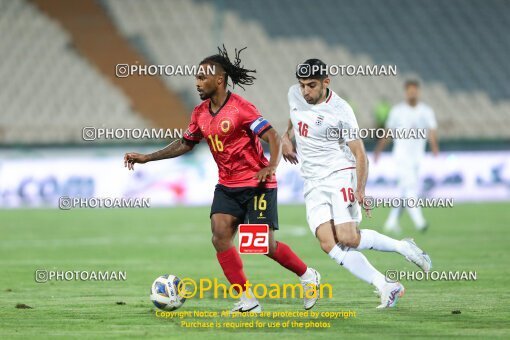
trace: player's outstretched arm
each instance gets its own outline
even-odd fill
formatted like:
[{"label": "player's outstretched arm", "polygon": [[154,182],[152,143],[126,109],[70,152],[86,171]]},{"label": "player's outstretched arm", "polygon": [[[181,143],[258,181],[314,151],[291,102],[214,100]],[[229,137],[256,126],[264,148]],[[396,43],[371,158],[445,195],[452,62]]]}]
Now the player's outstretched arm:
[{"label": "player's outstretched arm", "polygon": [[280,161],[281,157],[281,141],[277,131],[272,128],[263,133],[260,138],[269,144],[270,156],[269,165],[258,172],[255,177],[261,182],[265,182],[266,178],[274,176],[278,165]]},{"label": "player's outstretched arm", "polygon": [[357,186],[355,196],[358,202],[365,210],[368,217],[372,217],[370,211],[363,203],[365,196],[365,188],[368,176],[368,158],[367,158],[363,142],[361,139],[351,141],[347,143],[349,147],[356,160],[356,164]]},{"label": "player's outstretched arm", "polygon": [[439,153],[439,147],[438,142],[437,133],[435,129],[430,129],[429,132],[429,141],[431,149],[432,152],[434,156],[437,156]]},{"label": "player's outstretched arm", "polygon": [[293,131],[293,125],[291,120],[289,119],[288,127],[287,131],[283,134],[281,143],[282,145],[282,152],[284,160],[289,162],[293,164],[297,164],[298,160],[296,152],[295,147],[292,141]]},{"label": "player's outstretched arm", "polygon": [[183,139],[172,141],[169,145],[162,149],[150,154],[126,153],[124,157],[124,164],[129,170],[133,170],[135,163],[143,164],[148,162],[153,161],[177,157],[188,152],[192,150],[195,145]]}]

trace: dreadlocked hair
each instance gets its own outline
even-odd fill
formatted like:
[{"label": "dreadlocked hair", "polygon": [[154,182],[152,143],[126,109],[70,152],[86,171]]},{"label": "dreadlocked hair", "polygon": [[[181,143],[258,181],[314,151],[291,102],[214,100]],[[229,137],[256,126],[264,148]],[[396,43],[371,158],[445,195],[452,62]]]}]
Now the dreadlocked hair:
[{"label": "dreadlocked hair", "polygon": [[207,57],[200,62],[200,65],[207,63],[217,64],[223,68],[226,74],[225,81],[228,85],[228,78],[230,78],[234,88],[236,84],[244,90],[244,85],[252,85],[256,78],[248,73],[256,73],[256,70],[251,70],[244,68],[241,64],[240,53],[248,47],[245,47],[239,50],[235,49],[235,58],[234,62],[231,61],[226,50],[225,45],[223,45],[222,48],[218,47],[219,53],[211,56]]}]

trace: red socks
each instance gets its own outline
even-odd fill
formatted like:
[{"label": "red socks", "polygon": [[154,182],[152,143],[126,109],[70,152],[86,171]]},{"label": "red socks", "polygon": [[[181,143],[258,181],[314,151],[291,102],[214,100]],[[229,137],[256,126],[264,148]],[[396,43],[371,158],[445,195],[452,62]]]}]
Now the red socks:
[{"label": "red socks", "polygon": [[238,284],[244,288],[247,280],[243,270],[243,266],[241,258],[235,246],[234,246],[223,252],[217,252],[217,258],[228,281],[232,284]]},{"label": "red socks", "polygon": [[[240,284],[244,289],[247,279],[243,270],[243,264],[240,256],[235,246],[234,246],[225,251],[217,253],[217,258],[228,281],[232,284]],[[296,275],[301,276],[307,271],[307,265],[291,250],[289,246],[281,242],[277,242],[276,250],[271,258],[287,269],[295,273]]]},{"label": "red socks", "polygon": [[271,258],[277,262],[284,267],[295,273],[296,275],[301,276],[305,273],[307,269],[307,265],[293,252],[289,246],[281,242],[276,241],[277,245],[275,252]]}]

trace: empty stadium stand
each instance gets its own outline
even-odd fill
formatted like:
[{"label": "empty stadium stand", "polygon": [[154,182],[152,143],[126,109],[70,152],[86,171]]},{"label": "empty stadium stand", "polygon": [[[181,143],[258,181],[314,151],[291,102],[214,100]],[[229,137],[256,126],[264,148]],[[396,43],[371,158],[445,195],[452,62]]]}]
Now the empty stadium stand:
[{"label": "empty stadium stand", "polygon": [[[246,65],[258,69],[257,83],[246,90],[246,95],[280,128],[284,128],[287,117],[286,93],[289,85],[295,82],[293,74],[298,63],[310,57],[318,57],[330,64],[397,64],[399,77],[336,77],[332,83],[333,89],[348,99],[356,109],[360,125],[367,127],[373,126],[372,110],[379,99],[387,98],[394,102],[402,101],[402,84],[406,78],[417,77],[423,80],[424,100],[434,107],[441,127],[441,136],[451,138],[510,137],[507,127],[510,120],[510,67],[504,67],[506,58],[510,53],[510,35],[503,28],[509,25],[510,3],[503,1],[456,0],[447,2],[438,0],[416,3],[403,0],[378,1],[374,0],[349,1],[345,0],[330,0],[311,2],[304,0],[252,0],[246,1],[224,0],[212,1],[198,0],[190,1],[184,0],[140,2],[135,0],[103,0],[115,21],[125,35],[142,40],[144,52],[156,63],[196,63],[205,56],[215,53],[215,47],[223,42],[229,48],[249,46],[242,60]],[[168,85],[193,98],[193,81],[173,77],[165,79]]]},{"label": "empty stadium stand", "polygon": [[114,86],[107,81],[90,63],[73,49],[69,34],[56,23],[43,14],[31,3],[23,0],[19,1],[0,0],[0,59],[0,82],[2,86],[0,93],[0,142],[5,143],[48,143],[73,142],[81,140],[81,130],[83,126],[117,126],[120,122],[122,127],[128,128],[150,126],[140,116],[131,110],[129,99]]},{"label": "empty stadium stand", "polygon": [[[361,127],[375,127],[372,111],[382,97],[396,103],[403,99],[402,81],[410,77],[422,79],[423,99],[435,109],[442,138],[454,139],[475,138],[510,138],[510,68],[505,65],[510,51],[510,2],[502,0],[465,0],[413,2],[412,6],[405,0],[372,1],[325,0],[313,2],[302,0],[249,0],[245,1],[225,0],[206,1],[202,0],[98,0],[99,4],[115,27],[149,63],[178,65],[198,63],[203,57],[216,53],[216,46],[223,44],[233,53],[233,49],[248,46],[241,56],[244,65],[257,70],[257,80],[253,86],[235,90],[254,102],[280,131],[284,129],[288,118],[287,88],[296,81],[294,75],[296,65],[309,57],[319,57],[329,64],[378,65],[397,64],[398,76],[333,77],[331,87],[353,105]],[[75,47],[72,33],[33,2],[25,0],[0,0],[0,84],[0,144],[72,143],[81,141],[82,126],[124,127],[128,128],[156,126],[154,122],[147,119],[126,92],[102,73],[92,59]],[[162,77],[166,89],[177,94],[190,110],[199,102],[193,77]]]}]

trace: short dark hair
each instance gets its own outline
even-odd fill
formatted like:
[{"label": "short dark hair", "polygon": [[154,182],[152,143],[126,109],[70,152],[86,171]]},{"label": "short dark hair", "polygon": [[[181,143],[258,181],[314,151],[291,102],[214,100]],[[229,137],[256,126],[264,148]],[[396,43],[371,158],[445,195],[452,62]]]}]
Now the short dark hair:
[{"label": "short dark hair", "polygon": [[328,77],[327,69],[327,65],[321,60],[316,58],[312,58],[305,61],[297,66],[296,73],[296,77],[299,79],[315,79],[322,80]]},{"label": "short dark hair", "polygon": [[420,82],[416,79],[410,79],[406,80],[406,81],[404,85],[405,90],[406,89],[410,86],[414,86],[418,88],[420,87]]}]

